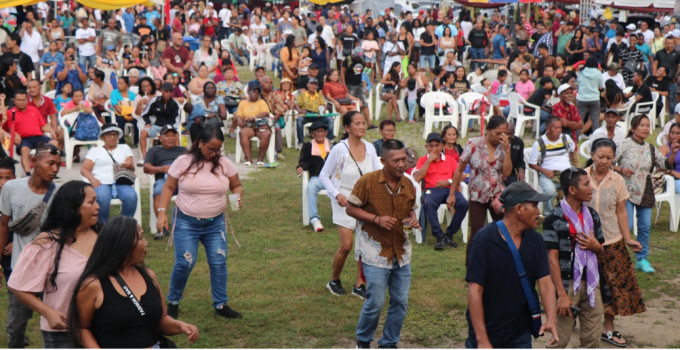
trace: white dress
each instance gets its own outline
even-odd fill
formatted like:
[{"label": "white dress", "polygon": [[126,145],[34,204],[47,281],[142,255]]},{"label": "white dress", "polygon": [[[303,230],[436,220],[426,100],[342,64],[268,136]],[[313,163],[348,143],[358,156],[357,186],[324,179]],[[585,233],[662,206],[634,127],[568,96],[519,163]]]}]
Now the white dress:
[{"label": "white dress", "polygon": [[[361,175],[354,161],[350,157],[343,169],[339,191],[345,198],[349,198],[356,182],[360,179]],[[336,201],[331,201],[333,212],[333,223],[351,230],[356,229],[356,219],[347,215],[345,208],[340,206]],[[357,162],[363,174],[366,174],[374,171],[371,157],[367,154],[363,161]]]}]

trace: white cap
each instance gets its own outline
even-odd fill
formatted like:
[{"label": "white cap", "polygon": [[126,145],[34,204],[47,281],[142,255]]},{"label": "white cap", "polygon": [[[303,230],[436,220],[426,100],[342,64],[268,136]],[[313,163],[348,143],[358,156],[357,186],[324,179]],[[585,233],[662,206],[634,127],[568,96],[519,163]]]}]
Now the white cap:
[{"label": "white cap", "polygon": [[626,28],[626,29],[631,30],[636,30],[636,25],[631,23],[632,24],[627,25]]},{"label": "white cap", "polygon": [[568,84],[565,83],[565,84],[560,85],[557,91],[557,94],[560,95],[560,94],[568,89],[573,89],[573,87]]},{"label": "white cap", "polygon": [[680,30],[678,29],[673,29],[675,30],[671,31],[671,35],[676,38],[680,38]]},{"label": "white cap", "polygon": [[675,114],[680,114],[680,104],[676,104],[675,109]]},{"label": "white cap", "polygon": [[215,7],[214,6],[213,2],[209,2],[208,1],[207,6],[211,7]]}]

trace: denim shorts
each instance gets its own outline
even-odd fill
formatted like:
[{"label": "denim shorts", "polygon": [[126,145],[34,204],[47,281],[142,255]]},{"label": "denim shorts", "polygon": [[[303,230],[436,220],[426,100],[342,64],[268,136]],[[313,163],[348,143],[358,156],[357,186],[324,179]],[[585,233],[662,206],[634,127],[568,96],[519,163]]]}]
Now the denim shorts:
[{"label": "denim shorts", "polygon": [[[161,195],[164,186],[167,179],[168,178],[163,177],[163,178],[155,180],[154,187],[153,197],[155,197]],[[173,194],[173,196],[178,194],[178,187]]]},{"label": "denim shorts", "polygon": [[52,141],[49,137],[43,136],[33,136],[29,137],[26,137],[21,140],[20,144],[16,147],[17,153],[21,154],[21,148],[26,147],[30,149],[36,149],[39,143],[48,143]]},{"label": "denim shorts", "polygon": [[148,137],[153,138],[159,135],[162,128],[162,126],[154,125],[152,125],[150,129],[147,129],[148,133]]},{"label": "denim shorts", "polygon": [[375,64],[377,61],[377,55],[372,57],[366,57],[365,55],[364,59],[365,63],[370,63]]}]

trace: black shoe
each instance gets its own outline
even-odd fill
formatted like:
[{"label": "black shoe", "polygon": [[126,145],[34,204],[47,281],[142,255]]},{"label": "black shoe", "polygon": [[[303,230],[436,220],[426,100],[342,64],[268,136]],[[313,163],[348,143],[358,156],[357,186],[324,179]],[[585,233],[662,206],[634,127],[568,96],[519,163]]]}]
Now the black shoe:
[{"label": "black shoe", "polygon": [[178,309],[179,305],[177,304],[167,304],[167,314],[171,317],[175,319],[178,319]]},{"label": "black shoe", "polygon": [[356,345],[357,343],[356,348],[359,349],[369,349],[370,347],[370,343],[368,342],[362,342],[357,340]]},{"label": "black shoe", "polygon": [[444,240],[447,245],[452,247],[457,248],[458,246],[458,245],[453,238],[453,235],[444,235]]},{"label": "black shoe", "polygon": [[363,284],[357,288],[356,286],[354,287],[353,288],[351,294],[356,296],[360,298],[361,299],[366,299],[366,286]]},{"label": "black shoe", "polygon": [[161,240],[167,236],[162,232],[159,232],[154,235],[154,240]]},{"label": "black shoe", "polygon": [[340,279],[333,281],[329,281],[326,287],[333,295],[337,295],[338,296],[347,294],[343,287],[342,287]]},{"label": "black shoe", "polygon": [[237,312],[229,307],[227,304],[223,304],[221,308],[215,308],[214,310],[214,314],[223,317],[233,319],[242,318],[242,314]]},{"label": "black shoe", "polygon": [[439,238],[438,237],[437,242],[434,247],[434,250],[440,251],[445,249],[446,245],[446,244],[442,238]]},{"label": "black shoe", "polygon": [[368,130],[373,130],[378,128],[378,126],[377,126],[375,124],[371,125],[371,126],[366,129]]}]

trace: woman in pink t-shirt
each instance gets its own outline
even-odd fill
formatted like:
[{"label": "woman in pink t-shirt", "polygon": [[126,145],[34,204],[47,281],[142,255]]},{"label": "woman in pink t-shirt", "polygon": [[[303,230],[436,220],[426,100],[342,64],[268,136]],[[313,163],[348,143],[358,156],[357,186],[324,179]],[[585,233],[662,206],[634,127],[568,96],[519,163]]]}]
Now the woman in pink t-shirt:
[{"label": "woman in pink t-shirt", "polygon": [[[29,308],[41,314],[40,323],[44,348],[55,348],[72,347],[69,340],[67,315],[76,284],[81,276],[98,236],[98,218],[99,206],[96,201],[96,191],[88,184],[82,181],[70,181],[59,188],[52,196],[52,202],[48,209],[46,220],[42,227],[46,229],[23,249],[13,269],[8,285],[10,292],[10,300],[14,297]],[[43,293],[42,301],[35,293]]]},{"label": "woman in pink t-shirt", "polygon": [[226,156],[222,156],[224,135],[217,126],[207,125],[202,130],[198,138],[198,142],[194,142],[189,152],[177,158],[170,167],[165,185],[162,191],[158,211],[157,227],[159,232],[167,232],[167,217],[166,212],[171,198],[178,188],[178,193],[174,212],[175,218],[173,232],[175,248],[175,261],[170,282],[170,290],[168,296],[168,315],[177,318],[179,304],[188,279],[197,259],[199,243],[204,245],[210,272],[214,313],[225,318],[240,318],[241,314],[227,306],[227,248],[224,212],[226,208],[228,191],[239,195],[238,204],[240,208],[243,189],[235,166]]}]

